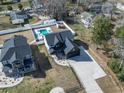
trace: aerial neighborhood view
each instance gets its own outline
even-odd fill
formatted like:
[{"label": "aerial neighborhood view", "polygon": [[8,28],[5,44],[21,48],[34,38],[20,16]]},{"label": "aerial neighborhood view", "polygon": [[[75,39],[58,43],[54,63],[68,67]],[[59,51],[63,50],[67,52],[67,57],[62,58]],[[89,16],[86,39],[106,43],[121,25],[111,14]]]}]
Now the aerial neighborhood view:
[{"label": "aerial neighborhood view", "polygon": [[124,93],[124,0],[0,0],[0,93]]}]

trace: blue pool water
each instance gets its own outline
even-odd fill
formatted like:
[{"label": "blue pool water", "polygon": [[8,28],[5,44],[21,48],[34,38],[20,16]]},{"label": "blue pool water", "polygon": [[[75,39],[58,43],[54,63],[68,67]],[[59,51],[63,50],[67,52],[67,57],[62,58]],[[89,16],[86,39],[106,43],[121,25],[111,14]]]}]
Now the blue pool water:
[{"label": "blue pool water", "polygon": [[36,40],[37,40],[43,36],[44,36],[51,32],[51,29],[49,28],[41,28],[43,29],[34,30],[33,32]]},{"label": "blue pool water", "polygon": [[47,35],[49,32],[49,30],[45,29],[40,30],[38,31],[44,35]]}]

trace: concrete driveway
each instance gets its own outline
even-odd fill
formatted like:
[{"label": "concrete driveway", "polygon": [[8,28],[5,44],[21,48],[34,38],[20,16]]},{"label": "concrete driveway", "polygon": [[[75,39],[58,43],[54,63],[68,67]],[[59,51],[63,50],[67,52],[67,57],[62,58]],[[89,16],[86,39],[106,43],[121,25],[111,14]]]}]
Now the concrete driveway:
[{"label": "concrete driveway", "polygon": [[80,56],[77,56],[67,60],[74,70],[77,75],[77,76],[79,79],[81,83],[85,89],[87,93],[103,93],[102,89],[100,88],[96,81],[96,79],[102,78],[102,77],[106,76],[106,74],[102,69],[96,62],[92,57],[87,51],[88,50],[86,50],[82,47],[80,47],[81,51],[81,52]]}]

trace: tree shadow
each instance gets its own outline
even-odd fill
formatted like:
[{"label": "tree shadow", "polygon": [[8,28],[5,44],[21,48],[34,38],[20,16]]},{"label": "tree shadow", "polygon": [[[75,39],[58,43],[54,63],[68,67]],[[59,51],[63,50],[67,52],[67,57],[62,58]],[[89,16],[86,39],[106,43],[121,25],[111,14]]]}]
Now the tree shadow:
[{"label": "tree shadow", "polygon": [[75,43],[79,46],[83,46],[84,48],[84,49],[88,50],[89,49],[89,45],[85,42],[80,40],[74,40]]},{"label": "tree shadow", "polygon": [[50,70],[51,68],[52,70],[52,67],[46,55],[45,54],[45,53],[40,52],[40,51],[36,45],[31,45],[32,52],[34,61],[36,67],[36,71],[34,71],[30,73],[26,74],[27,75],[31,75],[35,78],[45,78],[46,76],[46,71]]}]

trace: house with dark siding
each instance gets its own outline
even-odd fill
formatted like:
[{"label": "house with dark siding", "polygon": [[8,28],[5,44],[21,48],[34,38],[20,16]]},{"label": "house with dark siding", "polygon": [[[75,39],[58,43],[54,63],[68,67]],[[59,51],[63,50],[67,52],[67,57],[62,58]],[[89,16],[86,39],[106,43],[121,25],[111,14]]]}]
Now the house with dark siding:
[{"label": "house with dark siding", "polygon": [[47,34],[45,37],[44,41],[47,49],[49,53],[49,54],[54,55],[55,55],[60,59],[64,59],[62,58],[66,59],[80,54],[80,50],[76,44],[74,42],[74,36],[71,32],[70,30],[63,30],[65,31],[61,31]]},{"label": "house with dark siding", "polygon": [[8,39],[4,41],[3,48],[1,50],[0,62],[2,62],[4,68],[3,71],[4,71],[6,75],[8,75],[12,73],[19,73],[24,74],[32,71],[35,70],[35,66],[32,58],[32,52],[30,47],[28,43],[27,44],[27,39],[25,37],[21,36],[15,36],[13,37]]},{"label": "house with dark siding", "polygon": [[28,21],[28,16],[25,11],[21,10],[22,11],[14,11],[10,12],[10,16],[9,14],[11,22],[13,24],[19,24],[24,23],[27,19]]}]

